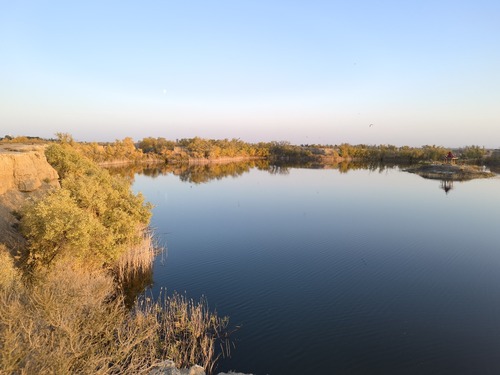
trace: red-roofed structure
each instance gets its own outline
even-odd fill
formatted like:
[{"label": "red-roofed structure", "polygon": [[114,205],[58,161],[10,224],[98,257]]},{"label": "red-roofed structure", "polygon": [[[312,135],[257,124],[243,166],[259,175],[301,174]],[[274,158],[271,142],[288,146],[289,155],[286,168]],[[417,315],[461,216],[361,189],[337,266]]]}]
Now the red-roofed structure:
[{"label": "red-roofed structure", "polygon": [[458,157],[456,156],[450,151],[445,158],[445,161],[450,164],[455,164]]}]

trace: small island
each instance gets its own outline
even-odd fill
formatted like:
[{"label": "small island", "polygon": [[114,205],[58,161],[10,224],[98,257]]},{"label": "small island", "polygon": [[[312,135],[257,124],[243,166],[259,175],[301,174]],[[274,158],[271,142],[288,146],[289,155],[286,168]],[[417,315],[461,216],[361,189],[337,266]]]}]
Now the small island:
[{"label": "small island", "polygon": [[495,174],[485,170],[481,167],[473,165],[459,165],[440,163],[441,164],[434,163],[432,164],[425,164],[405,169],[406,172],[417,174],[424,178],[431,179],[435,179],[453,181],[467,181],[479,178],[489,178],[495,176]]}]

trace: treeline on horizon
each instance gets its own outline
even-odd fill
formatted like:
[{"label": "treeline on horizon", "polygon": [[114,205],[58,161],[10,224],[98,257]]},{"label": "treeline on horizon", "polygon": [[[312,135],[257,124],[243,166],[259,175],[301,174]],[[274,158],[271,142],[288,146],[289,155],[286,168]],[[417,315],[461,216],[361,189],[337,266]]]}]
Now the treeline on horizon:
[{"label": "treeline on horizon", "polygon": [[433,145],[426,145],[418,147],[387,145],[369,145],[363,144],[353,145],[346,143],[335,145],[308,144],[294,145],[286,141],[277,141],[253,143],[245,142],[239,139],[206,139],[198,137],[171,140],[161,137],[147,137],[137,142],[129,137],[111,142],[76,142],[68,133],[57,133],[57,139],[45,139],[37,137],[22,136],[18,137],[6,136],[0,139],[1,143],[40,143],[62,141],[70,143],[86,156],[99,163],[108,163],[130,161],[142,162],[147,161],[162,161],[173,164],[188,162],[194,160],[219,160],[240,158],[245,159],[267,159],[271,161],[328,162],[336,162],[354,160],[363,161],[396,162],[412,163],[422,161],[441,161],[451,151],[462,160],[474,162],[496,163],[500,162],[500,152],[475,145],[471,145],[456,149]]}]

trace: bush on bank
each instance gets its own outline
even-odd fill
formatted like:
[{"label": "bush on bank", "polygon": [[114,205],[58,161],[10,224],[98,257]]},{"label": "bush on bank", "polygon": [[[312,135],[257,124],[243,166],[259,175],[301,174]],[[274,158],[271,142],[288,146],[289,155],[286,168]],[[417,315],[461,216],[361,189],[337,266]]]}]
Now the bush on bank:
[{"label": "bush on bank", "polygon": [[110,271],[129,272],[131,268],[145,268],[152,263],[152,243],[146,229],[151,216],[151,207],[140,194],[132,194],[128,181],[114,177],[77,152],[71,144],[52,144],[47,149],[47,158],[61,176],[61,186],[23,208],[20,228],[27,240],[28,255],[17,268],[12,257],[4,246],[0,244],[0,373],[39,374],[147,374],[166,359],[172,360],[179,366],[203,365],[210,374],[217,359],[216,348],[227,343],[225,333],[228,318],[219,318],[215,312],[209,311],[204,301],[194,302],[178,295],[162,297],[158,302],[150,299],[127,306],[116,282],[116,274]]},{"label": "bush on bank", "polygon": [[133,194],[127,181],[116,176],[112,176],[105,170],[81,155],[69,145],[53,144],[47,148],[46,155],[49,162],[57,171],[61,178],[61,188],[48,193],[44,198],[27,205],[22,211],[21,231],[28,241],[29,261],[33,264],[50,265],[56,258],[69,256],[98,265],[111,265],[132,246],[136,246],[143,238],[142,233],[148,224],[151,216],[151,204],[145,203],[142,194]]}]

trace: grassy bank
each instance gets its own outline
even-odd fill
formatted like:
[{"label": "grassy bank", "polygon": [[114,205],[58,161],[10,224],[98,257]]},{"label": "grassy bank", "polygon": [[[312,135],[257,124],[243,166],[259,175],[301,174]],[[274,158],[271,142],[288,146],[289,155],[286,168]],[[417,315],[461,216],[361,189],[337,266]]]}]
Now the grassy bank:
[{"label": "grassy bank", "polygon": [[20,230],[26,239],[26,248],[21,257],[15,261],[4,246],[0,244],[0,373],[47,374],[52,373],[111,374],[144,374],[167,358],[173,360],[178,366],[203,365],[208,373],[215,367],[219,342],[224,345],[227,320],[208,310],[205,301],[194,302],[181,295],[165,296],[155,301],[148,299],[126,303],[122,286],[128,277],[145,273],[150,270],[155,253],[154,243],[148,229],[151,207],[142,196],[133,194],[126,179],[113,176],[80,153],[69,141],[50,145],[46,151],[47,159],[61,176],[61,188],[52,190],[42,197],[27,204],[20,212]]},{"label": "grassy bank", "polygon": [[118,293],[112,277],[102,270],[87,270],[69,262],[57,262],[50,271],[39,273],[35,281],[25,283],[2,248],[1,252],[0,317],[0,373],[9,374],[19,373],[34,374],[146,374],[165,359],[171,359],[179,366],[188,366],[196,363],[202,365],[210,373],[216,361],[215,346],[217,341],[224,338],[222,333],[227,325],[227,320],[219,318],[216,314],[209,311],[204,301],[195,302],[180,295],[165,297],[155,302],[148,300],[135,304],[132,309],[126,308],[122,296]]}]

